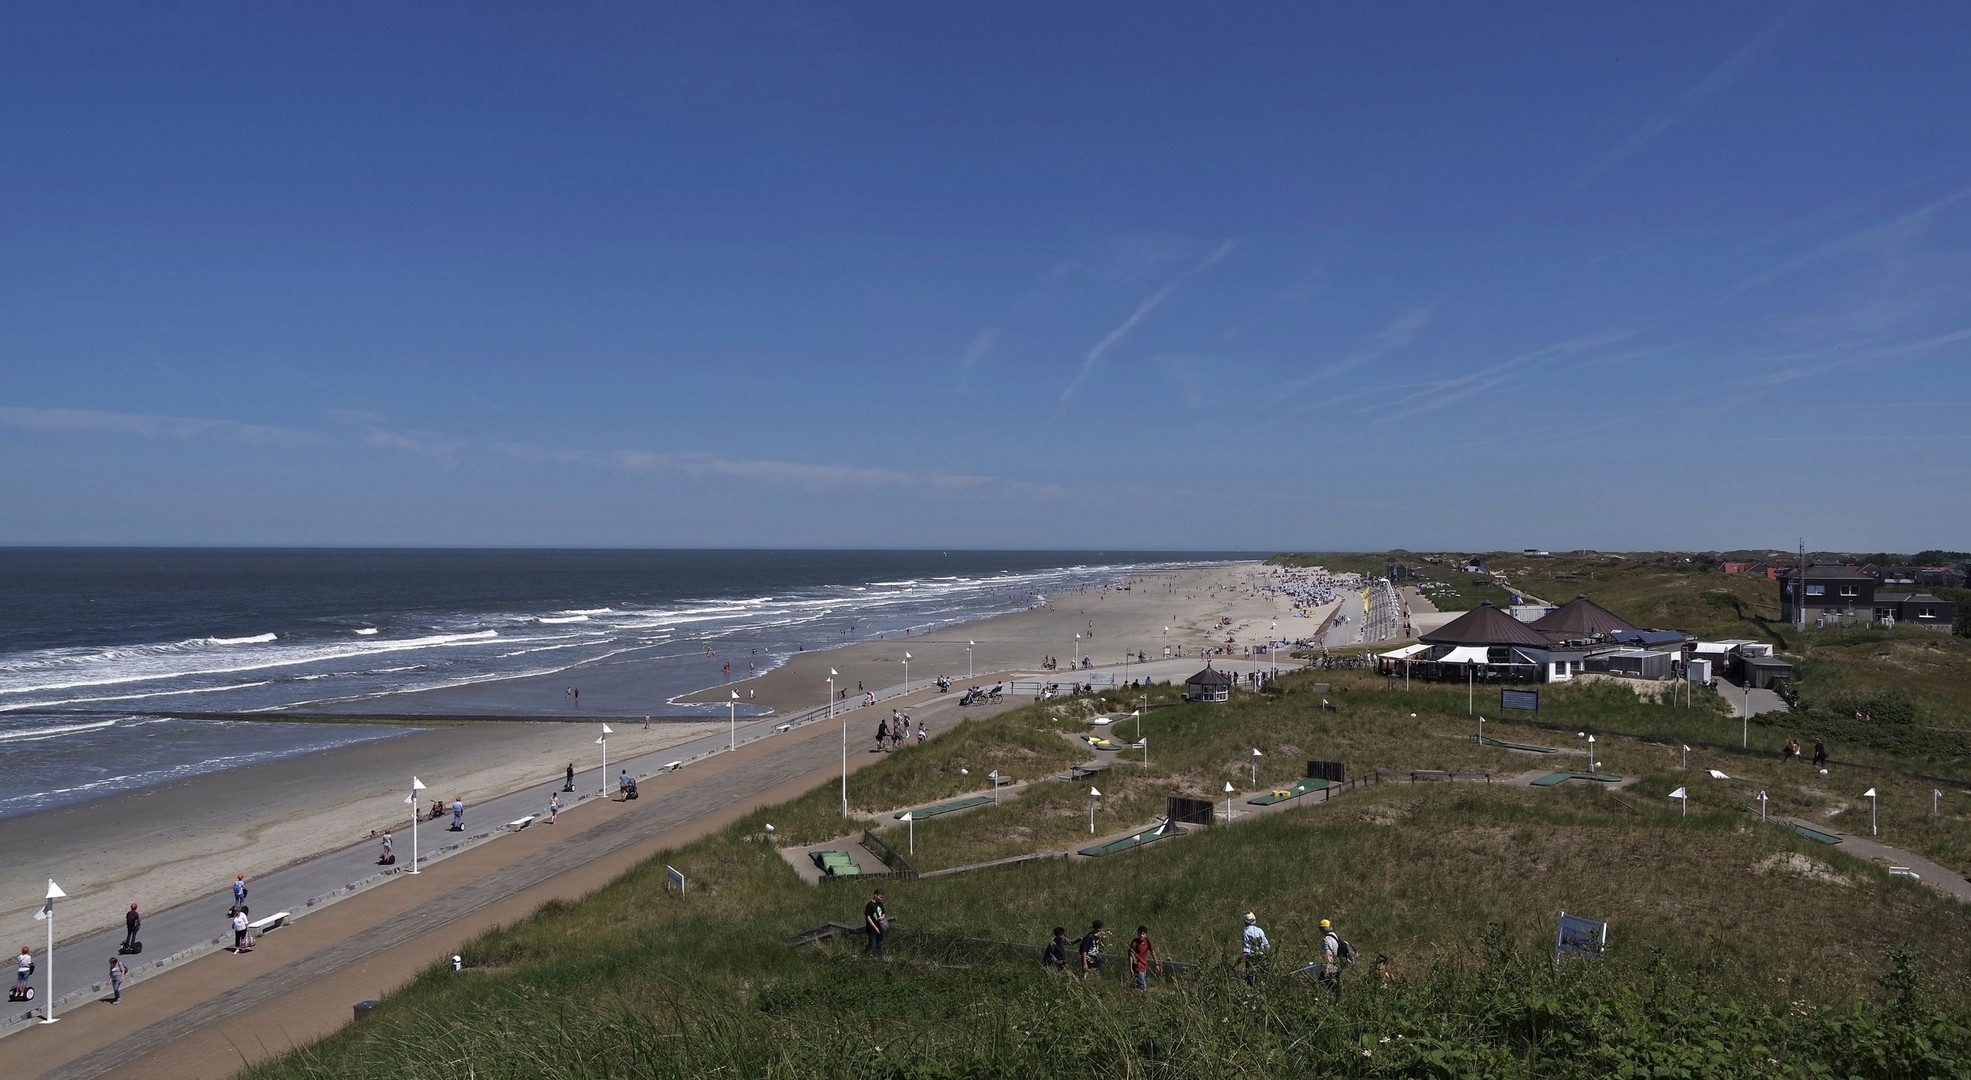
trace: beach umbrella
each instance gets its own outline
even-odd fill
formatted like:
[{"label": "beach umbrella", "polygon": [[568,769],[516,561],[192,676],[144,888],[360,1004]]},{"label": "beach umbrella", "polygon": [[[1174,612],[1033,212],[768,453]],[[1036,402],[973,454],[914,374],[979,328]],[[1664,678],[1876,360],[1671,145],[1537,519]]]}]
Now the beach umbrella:
[{"label": "beach umbrella", "polygon": [[1871,800],[1871,836],[1878,835],[1877,818],[1876,814],[1877,808],[1877,790],[1872,787],[1861,795]]},{"label": "beach umbrella", "polygon": [[417,849],[418,849],[417,830],[419,822],[419,813],[418,808],[420,801],[418,793],[427,787],[414,775],[410,792],[405,801],[412,809],[412,817],[410,830],[412,842],[412,853],[411,866],[407,872],[413,874],[419,873]]},{"label": "beach umbrella", "polygon": [[52,976],[54,947],[54,901],[67,895],[53,880],[49,879],[43,908],[35,913],[36,920],[46,922],[48,944],[45,959],[46,969],[45,997],[42,1024],[54,1024],[57,1019],[54,1015],[54,989]]},{"label": "beach umbrella", "polygon": [[600,793],[606,796],[607,770],[607,737],[614,732],[606,723],[601,726],[601,734],[595,742],[602,747],[601,754],[602,767],[601,772],[601,784]]},{"label": "beach umbrella", "polygon": [[908,853],[914,856],[914,813],[906,811],[902,816],[901,820],[907,823],[908,827]]},{"label": "beach umbrella", "polygon": [[1666,797],[1679,800],[1682,807],[1682,816],[1687,818],[1688,806],[1688,796],[1685,787],[1680,787],[1671,793]]}]

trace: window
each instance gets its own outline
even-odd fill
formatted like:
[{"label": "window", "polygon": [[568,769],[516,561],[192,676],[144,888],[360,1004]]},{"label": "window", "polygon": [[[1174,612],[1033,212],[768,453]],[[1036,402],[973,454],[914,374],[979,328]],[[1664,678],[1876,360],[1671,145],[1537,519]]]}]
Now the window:
[{"label": "window", "polygon": [[1928,606],[1919,608],[1917,616],[1920,619],[1931,619],[1936,617],[1934,608]]},{"label": "window", "polygon": [[1839,593],[1842,597],[1858,597],[1860,592],[1857,586],[1848,585],[1840,586]]},{"label": "window", "polygon": [[1894,617],[1894,609],[1887,607],[1875,607],[1875,616],[1878,621],[1888,619]]},{"label": "window", "polygon": [[1818,584],[1808,584],[1806,587],[1806,595],[1810,597],[1824,596],[1826,591],[1826,586]]}]

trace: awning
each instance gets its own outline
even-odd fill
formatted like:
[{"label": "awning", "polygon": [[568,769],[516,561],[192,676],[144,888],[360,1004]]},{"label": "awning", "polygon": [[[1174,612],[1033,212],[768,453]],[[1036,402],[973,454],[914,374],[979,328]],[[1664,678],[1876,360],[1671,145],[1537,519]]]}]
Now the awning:
[{"label": "awning", "polygon": [[1399,659],[1408,659],[1430,647],[1421,643],[1416,643],[1395,650],[1378,654],[1380,658]]},{"label": "awning", "polygon": [[1462,663],[1473,662],[1482,664],[1488,662],[1488,646],[1456,646],[1443,656],[1436,658],[1441,663]]}]

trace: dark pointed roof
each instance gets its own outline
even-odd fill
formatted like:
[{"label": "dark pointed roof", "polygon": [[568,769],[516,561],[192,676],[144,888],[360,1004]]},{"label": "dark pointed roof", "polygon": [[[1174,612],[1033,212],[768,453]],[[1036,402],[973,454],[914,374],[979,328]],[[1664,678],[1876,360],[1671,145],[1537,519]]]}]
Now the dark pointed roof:
[{"label": "dark pointed roof", "polygon": [[1186,679],[1186,685],[1232,685],[1235,681],[1234,677],[1225,672],[1208,667]]},{"label": "dark pointed roof", "polygon": [[1632,625],[1582,595],[1529,624],[1533,629],[1568,639],[1592,637],[1607,637],[1619,632],[1636,630]]},{"label": "dark pointed roof", "polygon": [[1489,604],[1485,603],[1437,629],[1421,636],[1420,640],[1426,644],[1471,645],[1522,645],[1545,649],[1551,648],[1551,642],[1535,630]]}]

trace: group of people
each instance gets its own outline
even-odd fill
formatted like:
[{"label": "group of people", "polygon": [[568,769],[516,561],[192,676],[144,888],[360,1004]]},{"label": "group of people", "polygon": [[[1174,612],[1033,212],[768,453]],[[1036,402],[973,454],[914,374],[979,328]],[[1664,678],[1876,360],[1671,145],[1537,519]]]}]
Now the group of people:
[{"label": "group of people", "polygon": [[[1802,755],[1802,744],[1798,738],[1790,735],[1784,741],[1781,752],[1783,761],[1792,761],[1800,759]],[[1813,766],[1822,767],[1829,761],[1824,737],[1816,737],[1814,745]]]},{"label": "group of people", "polygon": [[[1042,954],[1044,965],[1057,971],[1085,977],[1103,968],[1108,951],[1109,933],[1103,921],[1096,918],[1078,940],[1068,938],[1066,927],[1056,926]],[[1320,960],[1304,965],[1297,973],[1316,978],[1333,993],[1339,994],[1342,966],[1355,960],[1354,948],[1342,939],[1327,917],[1317,923],[1321,932]],[[1257,985],[1275,955],[1275,946],[1259,923],[1255,912],[1245,912],[1239,940],[1239,966],[1248,985]],[[1139,925],[1124,948],[1132,983],[1137,991],[1147,990],[1149,974],[1162,972],[1163,960],[1146,926]],[[886,939],[892,925],[883,890],[878,888],[865,906],[865,953],[886,957]]]},{"label": "group of people", "polygon": [[[910,737],[912,721],[908,715],[893,709],[891,719],[880,720],[876,733],[876,751],[887,752],[902,744]],[[920,720],[915,726],[915,738],[921,744],[928,738],[928,732]]]}]

